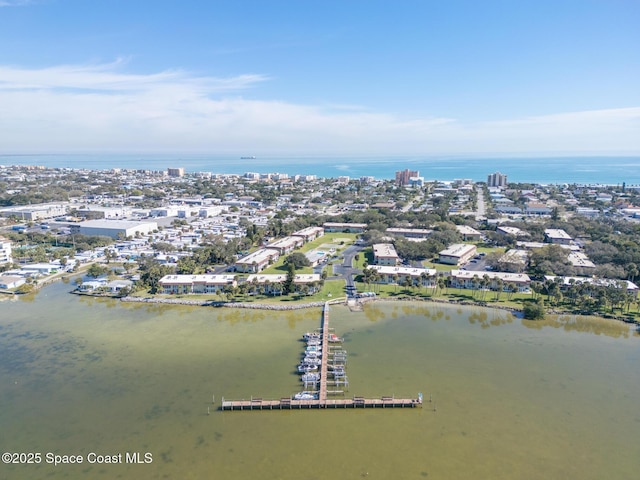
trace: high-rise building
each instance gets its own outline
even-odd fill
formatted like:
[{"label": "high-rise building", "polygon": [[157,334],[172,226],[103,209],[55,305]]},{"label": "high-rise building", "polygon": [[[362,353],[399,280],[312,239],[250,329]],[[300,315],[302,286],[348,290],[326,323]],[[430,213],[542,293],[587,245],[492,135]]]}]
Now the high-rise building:
[{"label": "high-rise building", "polygon": [[184,168],[180,167],[181,168],[168,168],[167,170],[168,176],[173,177],[183,177],[185,173],[185,172]]},{"label": "high-rise building", "polygon": [[488,175],[487,180],[487,185],[490,187],[507,187],[507,175],[497,172],[492,174]]},{"label": "high-rise building", "polygon": [[0,237],[0,265],[4,265],[8,263],[12,263],[12,246],[10,241],[4,237]]},{"label": "high-rise building", "polygon": [[404,169],[406,170],[396,172],[395,180],[397,185],[404,186],[409,185],[410,181],[410,178],[414,177],[418,177],[420,176],[418,171],[412,171],[408,169]]}]

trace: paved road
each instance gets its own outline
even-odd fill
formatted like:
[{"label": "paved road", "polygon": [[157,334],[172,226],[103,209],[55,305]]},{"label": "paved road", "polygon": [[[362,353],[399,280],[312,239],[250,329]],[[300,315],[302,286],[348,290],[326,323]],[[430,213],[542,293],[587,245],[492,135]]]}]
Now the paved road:
[{"label": "paved road", "polygon": [[353,268],[353,260],[356,254],[362,251],[362,246],[357,245],[353,245],[346,248],[344,252],[344,260],[342,266],[342,275],[346,283],[346,291],[348,297],[354,296],[356,292],[356,288],[353,276],[355,274],[360,274],[359,270]]},{"label": "paved road", "polygon": [[477,207],[475,215],[476,220],[478,220],[485,217],[486,209],[485,205],[484,192],[482,186],[476,186],[477,198]]}]

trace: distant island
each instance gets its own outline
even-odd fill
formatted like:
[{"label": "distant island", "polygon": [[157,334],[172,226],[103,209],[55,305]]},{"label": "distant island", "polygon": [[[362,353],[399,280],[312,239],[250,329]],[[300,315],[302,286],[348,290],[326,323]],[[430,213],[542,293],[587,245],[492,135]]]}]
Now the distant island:
[{"label": "distant island", "polygon": [[243,157],[239,157],[242,159],[256,159],[256,156],[241,156]]}]

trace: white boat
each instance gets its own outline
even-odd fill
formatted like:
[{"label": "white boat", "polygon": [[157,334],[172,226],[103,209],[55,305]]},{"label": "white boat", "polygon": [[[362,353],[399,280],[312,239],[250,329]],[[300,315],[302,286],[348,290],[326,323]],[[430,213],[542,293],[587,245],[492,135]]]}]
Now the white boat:
[{"label": "white boat", "polygon": [[316,340],[320,340],[321,338],[321,334],[316,332],[308,332],[304,334],[303,335],[303,339],[308,340],[314,339]]},{"label": "white boat", "polygon": [[313,372],[318,370],[318,365],[306,363],[302,363],[298,365],[298,372],[303,373]]},{"label": "white boat", "polygon": [[308,372],[310,373],[306,373],[301,376],[301,380],[306,383],[309,382],[316,382],[320,380],[320,374],[318,373],[314,373]]},{"label": "white boat", "polygon": [[317,366],[321,365],[322,361],[322,360],[316,357],[305,357],[302,362],[302,364],[304,364],[317,365]]},{"label": "white boat", "polygon": [[317,393],[305,391],[301,391],[303,392],[296,393],[293,398],[296,400],[314,400],[318,398],[318,397]]}]

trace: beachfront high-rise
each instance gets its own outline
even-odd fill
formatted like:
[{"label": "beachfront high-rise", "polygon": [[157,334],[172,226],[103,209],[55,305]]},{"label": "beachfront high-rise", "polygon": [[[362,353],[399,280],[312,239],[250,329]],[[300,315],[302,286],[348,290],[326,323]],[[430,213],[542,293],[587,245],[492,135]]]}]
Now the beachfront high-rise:
[{"label": "beachfront high-rise", "polygon": [[487,179],[487,183],[488,187],[507,187],[507,175],[497,172],[492,174],[488,175]]},{"label": "beachfront high-rise", "polygon": [[184,168],[180,167],[178,168],[168,168],[167,171],[168,176],[173,177],[183,177],[185,173],[185,172]]},{"label": "beachfront high-rise", "polygon": [[419,177],[419,171],[413,171],[406,169],[402,171],[397,171],[395,174],[395,180],[396,184],[401,186],[405,186],[409,185],[411,178]]}]

